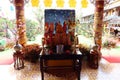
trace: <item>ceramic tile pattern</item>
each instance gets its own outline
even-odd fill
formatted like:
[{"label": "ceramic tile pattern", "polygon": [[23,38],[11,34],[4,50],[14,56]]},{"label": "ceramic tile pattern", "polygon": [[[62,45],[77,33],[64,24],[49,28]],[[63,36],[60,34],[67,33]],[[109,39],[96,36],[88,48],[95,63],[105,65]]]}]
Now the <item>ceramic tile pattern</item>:
[{"label": "ceramic tile pattern", "polygon": [[[109,63],[106,61],[102,59],[100,63],[99,68],[97,70],[91,69],[87,67],[85,62],[83,62],[84,64],[82,67],[81,76],[81,80],[118,80],[120,77],[120,63]],[[25,68],[21,70],[14,70],[13,64],[11,65],[6,65],[2,66],[1,64],[0,68],[0,80],[41,80],[41,75],[40,70],[39,63],[33,64],[34,63],[25,62]],[[46,73],[45,74],[45,80],[77,80],[77,77],[75,73],[71,71],[67,71],[65,72],[64,70],[63,74],[61,71],[63,70],[60,70],[56,73],[58,74]]]}]

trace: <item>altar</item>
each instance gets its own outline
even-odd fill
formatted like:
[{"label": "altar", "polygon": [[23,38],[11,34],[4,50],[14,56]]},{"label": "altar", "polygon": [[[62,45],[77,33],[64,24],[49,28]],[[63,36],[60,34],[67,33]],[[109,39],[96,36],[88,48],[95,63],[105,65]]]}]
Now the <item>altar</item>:
[{"label": "altar", "polygon": [[[81,52],[77,49],[76,50],[76,54],[51,54],[47,55],[43,54],[45,55],[40,55],[40,64],[41,76],[42,80],[44,80],[44,72],[48,69],[57,69],[61,68],[66,69],[67,68],[71,68],[75,71],[77,72],[78,80],[80,80],[80,75],[81,71],[82,61],[83,56]],[[51,62],[48,63],[47,61],[51,61],[52,59],[53,63],[52,65]]]},{"label": "altar", "polygon": [[75,25],[76,27],[75,20],[75,10],[66,10],[46,9],[45,12],[45,27],[44,37],[42,39],[42,50],[40,54],[40,65],[42,80],[44,80],[44,71],[45,71],[49,68],[73,68],[75,72],[76,70],[78,74],[78,80],[80,80],[80,74],[82,62],[82,54],[79,50],[78,46],[78,39],[76,34],[75,36]]},{"label": "altar", "polygon": [[[42,39],[42,45],[43,47],[42,52],[43,50],[42,54],[45,55],[50,55],[55,54],[55,55],[59,54],[57,55],[62,54],[74,54],[75,52],[75,48],[78,43],[77,36],[75,34],[75,10],[63,9],[65,10],[59,9],[46,9],[45,12],[45,20],[44,31],[45,29],[44,33],[44,37]],[[66,60],[62,62],[59,62],[61,63],[58,62],[55,63],[56,62],[51,60],[47,63],[50,65],[55,65],[53,64],[57,65],[57,63],[61,64],[61,65],[65,64],[63,65],[71,64],[71,61]]]}]

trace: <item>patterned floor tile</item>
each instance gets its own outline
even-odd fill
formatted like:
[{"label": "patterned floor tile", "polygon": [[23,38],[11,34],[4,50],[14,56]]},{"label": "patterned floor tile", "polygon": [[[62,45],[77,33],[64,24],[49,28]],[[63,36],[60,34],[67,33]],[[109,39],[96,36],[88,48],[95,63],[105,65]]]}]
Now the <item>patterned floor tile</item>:
[{"label": "patterned floor tile", "polygon": [[[103,58],[100,62],[99,68],[97,69],[92,69],[86,66],[86,63],[83,62],[83,64],[81,74],[81,80],[118,80],[120,77],[120,63],[110,63],[106,61]],[[40,70],[39,63],[33,64],[34,63],[25,62],[25,68],[21,70],[15,70],[12,63],[12,65],[10,65],[0,66],[0,80],[41,80],[41,75]],[[55,72],[55,74],[51,73],[47,72],[49,73],[45,73],[45,80],[77,80],[77,77],[75,72],[71,72],[67,71],[65,73],[64,69],[62,73],[62,70]]]}]

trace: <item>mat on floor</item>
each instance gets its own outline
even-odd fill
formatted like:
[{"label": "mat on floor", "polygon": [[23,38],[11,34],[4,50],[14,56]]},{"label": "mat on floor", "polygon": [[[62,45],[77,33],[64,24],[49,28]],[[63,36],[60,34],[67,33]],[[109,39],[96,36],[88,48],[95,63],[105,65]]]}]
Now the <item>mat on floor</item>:
[{"label": "mat on floor", "polygon": [[104,59],[111,63],[120,63],[120,56],[102,56]]},{"label": "mat on floor", "polygon": [[12,50],[7,50],[5,51],[0,52],[0,65],[9,65],[13,63],[14,62],[13,59],[13,54],[12,56],[13,52]]},{"label": "mat on floor", "polygon": [[9,65],[13,63],[14,62],[12,58],[7,58],[5,59],[0,59],[0,65]]}]

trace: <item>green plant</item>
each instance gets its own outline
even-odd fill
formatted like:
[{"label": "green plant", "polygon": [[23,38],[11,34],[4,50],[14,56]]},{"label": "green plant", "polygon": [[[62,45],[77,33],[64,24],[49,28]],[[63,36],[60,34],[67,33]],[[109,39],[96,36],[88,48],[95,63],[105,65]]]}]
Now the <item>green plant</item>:
[{"label": "green plant", "polygon": [[78,34],[82,35],[89,38],[89,37],[93,37],[93,26],[89,26],[92,24],[88,23],[84,23],[80,24],[80,25],[78,29]]},{"label": "green plant", "polygon": [[6,36],[7,34],[7,29],[12,30],[10,31],[14,31],[15,25],[15,20],[10,20],[6,18],[2,18],[1,16],[0,21],[0,37],[6,37],[4,36],[8,37]]},{"label": "green plant", "polygon": [[28,41],[34,41],[35,40],[35,36],[40,33],[39,29],[38,24],[37,22],[30,20],[26,20],[26,35],[28,39]]},{"label": "green plant", "polygon": [[106,40],[105,43],[104,41],[102,46],[105,48],[112,48],[116,47],[116,43],[112,41]]}]

